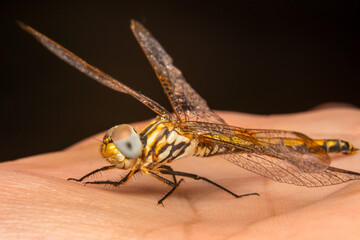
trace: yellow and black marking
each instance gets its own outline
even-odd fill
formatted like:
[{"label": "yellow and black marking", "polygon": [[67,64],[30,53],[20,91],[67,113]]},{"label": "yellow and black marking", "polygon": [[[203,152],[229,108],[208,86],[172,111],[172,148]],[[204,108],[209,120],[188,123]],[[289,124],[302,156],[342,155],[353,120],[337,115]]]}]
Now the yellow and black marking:
[{"label": "yellow and black marking", "polygon": [[359,150],[352,144],[350,142],[339,139],[314,139],[315,142],[328,153],[335,153],[352,154]]},{"label": "yellow and black marking", "polygon": [[219,144],[214,144],[213,142],[208,140],[209,135],[205,135],[203,136],[199,136],[199,142],[196,151],[195,156],[204,157],[208,157],[223,153],[229,150],[229,149],[223,146],[217,145]]},{"label": "yellow and black marking", "polygon": [[170,162],[175,159],[193,154],[190,147],[192,144],[192,135],[186,134],[179,134],[174,128],[174,124],[169,121],[161,120],[156,120],[148,125],[140,134],[140,137],[145,147],[144,154],[143,158],[150,160],[158,166],[159,164],[164,163]]},{"label": "yellow and black marking", "polygon": [[113,142],[112,143],[111,137],[108,137],[103,140],[103,145],[101,146],[101,150],[100,150],[103,156],[103,157],[108,158],[116,155],[120,152],[119,151]]}]

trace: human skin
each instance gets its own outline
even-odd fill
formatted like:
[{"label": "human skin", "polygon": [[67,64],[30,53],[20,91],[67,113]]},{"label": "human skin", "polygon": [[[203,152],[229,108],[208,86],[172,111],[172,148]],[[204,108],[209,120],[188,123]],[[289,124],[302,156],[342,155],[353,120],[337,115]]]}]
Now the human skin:
[{"label": "human skin", "polygon": [[[276,182],[245,170],[220,157],[202,158],[191,157],[174,161],[171,165],[175,170],[199,174],[216,182],[239,194],[257,192],[261,196],[250,196],[237,199],[225,192],[209,184],[191,179],[186,179],[174,193],[164,201],[164,207],[156,203],[169,189],[163,184],[150,176],[134,177],[127,184],[114,188],[90,185],[84,186],[80,183],[67,181],[69,177],[78,178],[93,170],[109,164],[100,156],[99,149],[100,143],[93,138],[89,138],[62,151],[44,154],[7,162],[0,164],[0,239],[185,239],[357,239],[360,235],[360,180],[334,186],[317,188],[300,187]],[[352,108],[329,108],[294,114],[262,116],[220,111],[221,116],[231,125],[249,128],[266,128],[299,131],[313,138],[342,138],[360,147],[360,110]],[[348,155],[332,154],[332,165],[349,170],[360,172],[360,154]],[[122,170],[113,170],[112,172],[94,176],[91,180],[113,178],[123,176],[126,172]],[[139,130],[146,124],[137,122],[134,127]],[[103,133],[94,137],[102,140]]]}]

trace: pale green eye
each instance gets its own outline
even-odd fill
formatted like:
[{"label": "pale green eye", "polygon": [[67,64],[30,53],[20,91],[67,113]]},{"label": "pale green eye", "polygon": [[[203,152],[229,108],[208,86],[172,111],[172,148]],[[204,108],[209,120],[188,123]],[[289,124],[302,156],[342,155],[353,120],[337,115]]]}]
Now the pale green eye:
[{"label": "pale green eye", "polygon": [[130,125],[126,124],[121,124],[123,125],[118,125],[112,128],[113,129],[111,133],[111,138],[113,142],[118,149],[126,158],[133,159],[137,158],[141,155],[142,151],[142,144],[139,136],[134,129]]}]

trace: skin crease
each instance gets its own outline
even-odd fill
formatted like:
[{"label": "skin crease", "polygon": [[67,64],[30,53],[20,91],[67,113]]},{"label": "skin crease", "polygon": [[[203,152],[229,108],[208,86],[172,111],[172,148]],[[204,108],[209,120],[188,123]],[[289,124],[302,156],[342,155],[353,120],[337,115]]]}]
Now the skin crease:
[{"label": "skin crease", "polygon": [[[78,178],[97,168],[108,165],[101,157],[99,151],[99,142],[89,138],[62,151],[39,155],[0,164],[0,239],[7,239],[142,239],[293,239],[358,239],[360,232],[360,181],[355,181],[330,187],[308,188],[275,182],[242,169],[220,157],[179,159],[170,165],[176,170],[199,174],[220,184],[239,194],[257,192],[261,196],[253,196],[237,199],[221,190],[203,182],[187,179],[180,186],[164,203],[164,207],[156,203],[168,191],[166,186],[150,176],[133,177],[127,184],[116,188],[90,185],[84,186],[80,183],[65,181],[70,177]],[[220,111],[221,116],[231,125],[249,128],[267,128],[299,131],[313,138],[340,138],[350,141],[356,146],[360,147],[360,109],[345,107],[335,107],[294,114],[263,116]],[[349,156],[332,155],[332,166],[360,172],[360,153]],[[115,170],[110,173],[104,173],[91,179],[118,178],[125,175],[125,171]],[[145,123],[132,124],[139,131]],[[102,140],[103,132],[94,138]]]}]

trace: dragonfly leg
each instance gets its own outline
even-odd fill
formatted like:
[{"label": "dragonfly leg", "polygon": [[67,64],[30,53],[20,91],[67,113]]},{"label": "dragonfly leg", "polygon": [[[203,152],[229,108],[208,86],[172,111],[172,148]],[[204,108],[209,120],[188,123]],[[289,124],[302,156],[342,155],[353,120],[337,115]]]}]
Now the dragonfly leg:
[{"label": "dragonfly leg", "polygon": [[141,170],[135,169],[137,170],[132,170],[125,176],[120,180],[118,181],[112,181],[108,180],[102,181],[98,181],[86,182],[84,183],[85,185],[90,184],[96,184],[109,185],[118,186],[125,183],[128,180],[135,174],[139,172]]},{"label": "dragonfly leg", "polygon": [[104,171],[115,168],[115,165],[109,165],[111,166],[106,166],[95,170],[85,175],[79,179],[71,178],[66,179],[69,181],[75,181],[80,182],[94,174],[99,172]]},{"label": "dragonfly leg", "polygon": [[[162,165],[158,167],[161,168],[172,171],[175,171],[172,169],[173,168],[167,165]],[[172,175],[173,179],[175,184],[177,184],[177,180],[175,175]]]},{"label": "dragonfly leg", "polygon": [[[149,175],[150,174],[157,179],[165,183],[171,187],[171,188],[158,202],[158,204],[162,204],[163,206],[163,201],[172,194],[175,190],[180,184],[183,180],[184,179],[180,179],[180,181],[176,183],[173,182],[153,172],[149,171]],[[164,168],[172,168],[168,166],[167,166]],[[173,175],[173,176],[176,181],[175,175]],[[170,173],[169,175],[171,175]]]},{"label": "dragonfly leg", "polygon": [[202,180],[211,184],[227,192],[237,198],[245,197],[246,196],[255,195],[259,196],[259,194],[257,193],[251,193],[239,195],[214,182],[204,177],[194,174],[183,172],[168,170],[160,170],[160,173],[167,175],[179,176],[188,177],[197,180]]},{"label": "dragonfly leg", "polygon": [[158,204],[162,204],[163,206],[163,201],[172,194],[175,190],[180,184],[183,180],[184,182],[184,179],[180,179],[180,181],[174,185],[176,186],[174,187],[172,187],[169,192],[162,197],[158,202]]}]

